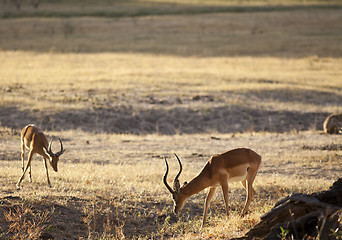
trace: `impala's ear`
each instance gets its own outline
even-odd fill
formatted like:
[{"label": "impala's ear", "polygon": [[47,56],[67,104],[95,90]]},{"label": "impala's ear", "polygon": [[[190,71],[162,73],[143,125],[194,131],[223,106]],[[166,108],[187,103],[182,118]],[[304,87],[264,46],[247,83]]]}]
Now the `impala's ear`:
[{"label": "impala's ear", "polygon": [[43,147],[43,149],[44,153],[50,157],[51,159],[51,153],[48,153],[50,152]]},{"label": "impala's ear", "polygon": [[43,146],[43,149],[44,153],[50,157],[50,154],[48,150],[46,150]]},{"label": "impala's ear", "polygon": [[180,188],[180,183],[178,179],[174,181],[174,186],[173,186],[175,191],[178,192],[179,192]]}]

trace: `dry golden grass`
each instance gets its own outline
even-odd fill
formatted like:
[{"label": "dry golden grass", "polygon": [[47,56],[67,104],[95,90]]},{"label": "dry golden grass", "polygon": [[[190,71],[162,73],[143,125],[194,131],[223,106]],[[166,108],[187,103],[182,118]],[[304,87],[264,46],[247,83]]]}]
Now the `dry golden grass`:
[{"label": "dry golden grass", "polygon": [[[209,58],[201,59],[158,56],[129,54],[81,54],[42,54],[18,52],[1,52],[3,60],[0,69],[0,82],[5,93],[0,96],[0,105],[8,107],[15,106],[22,111],[35,109],[39,111],[50,111],[55,112],[79,110],[98,107],[110,107],[124,105],[136,105],[137,111],[150,108],[143,103],[152,97],[164,100],[180,99],[184,104],[197,95],[211,95],[218,99],[218,103],[196,103],[190,101],[191,107],[200,108],[224,107],[228,105],[234,105],[264,110],[310,112],[322,113],[341,112],[341,107],[338,103],[341,99],[342,84],[341,59],[317,58],[290,59],[241,57],[229,58]],[[106,102],[106,98],[114,98],[112,103]],[[314,119],[312,125],[317,126]],[[315,70],[310,69],[315,65]],[[157,67],[154,61],[158,61]]]},{"label": "dry golden grass", "polygon": [[[230,238],[240,236],[258,222],[261,215],[266,212],[281,198],[295,192],[310,193],[327,189],[340,175],[341,169],[340,162],[342,151],[310,151],[304,146],[319,147],[329,143],[340,143],[340,136],[326,136],[313,131],[296,134],[247,133],[234,135],[215,134],[215,138],[207,134],[163,136],[159,135],[150,135],[138,136],[132,135],[92,134],[75,130],[64,132],[47,132],[51,136],[63,136],[66,152],[61,159],[58,173],[50,172],[53,188],[48,188],[43,165],[39,157],[35,157],[33,164],[33,183],[29,183],[25,180],[21,191],[15,191],[15,183],[20,175],[18,135],[7,135],[1,145],[2,158],[7,160],[2,160],[2,174],[1,181],[4,186],[1,193],[4,202],[7,203],[7,196],[15,197],[42,210],[50,209],[53,229],[51,233],[58,239],[69,234],[85,238],[92,234],[100,235],[106,232],[101,226],[110,220],[113,234],[114,228],[128,238],[146,237],[177,238]],[[190,180],[198,173],[210,155],[241,146],[252,148],[263,156],[263,162],[255,182],[257,194],[251,206],[251,213],[240,220],[238,216],[244,201],[245,193],[239,184],[230,184],[230,205],[231,219],[226,223],[222,197],[219,190],[211,205],[211,212],[208,226],[202,231],[198,230],[201,223],[202,207],[206,191],[192,197],[186,205],[180,217],[176,218],[171,212],[172,206],[171,197],[163,185],[161,180],[165,169],[163,157],[168,156],[171,169],[170,179],[176,174],[177,164],[171,153],[176,152],[183,159],[184,171],[181,180]],[[98,222],[95,226],[84,223],[83,230],[74,234],[71,229],[78,225],[72,221],[81,221],[86,216],[93,218]],[[61,207],[78,212],[68,217],[55,216]],[[58,228],[63,228],[66,233],[59,232]],[[65,227],[65,222],[71,226]],[[59,209],[53,212],[52,208]]]},{"label": "dry golden grass", "polygon": [[[246,14],[231,9],[225,13],[211,13],[213,6],[235,6],[237,1],[205,1],[125,1],[95,7],[89,2],[82,7],[73,2],[43,3],[38,10],[38,14],[54,11],[54,15],[47,18],[23,18],[27,12],[34,11],[27,6],[17,14],[22,18],[5,18],[0,21],[0,183],[3,187],[0,191],[0,239],[13,236],[16,230],[8,231],[11,223],[16,221],[15,208],[42,217],[46,213],[50,221],[42,220],[37,230],[58,239],[119,239],[123,238],[192,239],[226,239],[241,236],[257,223],[261,215],[269,210],[281,198],[295,192],[310,193],[327,189],[341,174],[341,136],[325,136],[321,131],[324,118],[331,112],[342,112],[341,8],[318,8],[319,1],[277,1],[277,5],[305,5],[306,8],[280,9],[263,11],[249,10]],[[200,231],[205,191],[190,199],[179,217],[173,216],[171,197],[161,181],[165,168],[163,158],[168,157],[170,164],[170,181],[178,169],[173,151],[183,160],[184,170],[180,180],[188,181],[198,173],[210,156],[238,147],[252,148],[262,156],[263,162],[255,182],[257,194],[251,205],[251,213],[242,219],[238,217],[245,199],[245,193],[239,184],[230,184],[230,220],[226,222],[222,196],[219,191],[212,203],[208,225]],[[32,122],[42,128],[49,137],[62,138],[66,152],[61,158],[58,174],[49,170],[53,188],[48,188],[42,160],[36,155],[32,167],[33,183],[29,183],[26,177],[21,191],[15,190],[15,184],[21,174],[19,133],[22,127]],[[103,11],[104,6],[110,11],[128,11],[125,16],[146,8],[142,17],[105,18],[89,17],[80,18],[78,14]],[[205,14],[164,15],[171,5],[178,11],[200,7],[207,9]],[[66,5],[74,17],[64,18],[55,12],[66,12]],[[269,6],[267,1],[258,1],[260,6]],[[243,5],[254,5],[254,1],[244,1]],[[22,229],[29,229],[30,225],[24,225]]]}]

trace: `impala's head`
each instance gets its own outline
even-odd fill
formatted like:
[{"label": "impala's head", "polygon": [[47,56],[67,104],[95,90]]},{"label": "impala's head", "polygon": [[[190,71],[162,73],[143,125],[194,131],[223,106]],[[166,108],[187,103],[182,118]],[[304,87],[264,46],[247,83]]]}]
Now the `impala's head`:
[{"label": "impala's head", "polygon": [[57,166],[59,159],[59,158],[66,150],[65,148],[63,151],[63,145],[61,139],[59,139],[61,147],[61,150],[59,152],[55,153],[53,153],[51,149],[53,140],[50,141],[47,152],[45,148],[44,149],[45,153],[49,156],[50,164],[56,173],[58,170]]},{"label": "impala's head", "polygon": [[181,192],[181,189],[179,179],[178,179],[182,171],[182,165],[180,160],[176,154],[175,155],[179,163],[180,169],[174,180],[173,187],[173,189],[171,188],[167,182],[167,177],[169,169],[168,164],[166,159],[165,157],[166,168],[166,172],[163,178],[163,181],[165,185],[172,195],[174,203],[174,212],[177,214],[181,211],[188,197]]}]

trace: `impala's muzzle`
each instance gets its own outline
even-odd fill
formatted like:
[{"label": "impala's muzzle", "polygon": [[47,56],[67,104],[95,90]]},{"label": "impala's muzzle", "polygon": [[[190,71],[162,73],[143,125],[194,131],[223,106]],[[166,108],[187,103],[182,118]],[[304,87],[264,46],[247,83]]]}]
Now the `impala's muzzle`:
[{"label": "impala's muzzle", "polygon": [[57,161],[56,162],[52,161],[50,161],[52,167],[55,172],[58,172]]}]

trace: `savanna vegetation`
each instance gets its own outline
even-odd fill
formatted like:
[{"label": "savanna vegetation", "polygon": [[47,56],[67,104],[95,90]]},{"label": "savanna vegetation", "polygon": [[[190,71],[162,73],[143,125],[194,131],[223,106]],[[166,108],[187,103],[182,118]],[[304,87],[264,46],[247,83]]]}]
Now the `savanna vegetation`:
[{"label": "savanna vegetation", "polygon": [[[327,189],[341,175],[342,139],[340,135],[323,135],[322,125],[326,116],[333,112],[342,112],[342,4],[338,1],[302,1],[298,0],[256,1],[189,1],[154,0],[144,1],[71,1],[41,1],[37,10],[24,0],[19,11],[8,1],[1,2],[0,17],[0,239],[176,239],[229,239],[242,236],[280,199],[294,192],[309,193]],[[180,181],[189,181],[200,171],[210,156],[238,147],[250,147],[262,156],[262,163],[254,184],[257,193],[250,207],[250,213],[242,218],[238,217],[245,200],[245,192],[239,183],[230,183],[230,220],[226,220],[222,195],[219,190],[212,202],[207,225],[200,231],[205,191],[191,197],[178,217],[172,213],[172,197],[161,181],[165,168],[164,157],[168,158],[170,166],[170,182],[179,169],[174,152],[182,159],[184,168]],[[14,187],[21,174],[20,147],[20,130],[29,123],[34,123],[44,131],[49,139],[62,139],[66,151],[61,157],[56,174],[50,167],[50,179],[54,188],[48,187],[41,157],[35,155],[32,165],[32,184],[25,177],[20,192]],[[58,140],[52,147],[54,151],[59,151]]]}]

